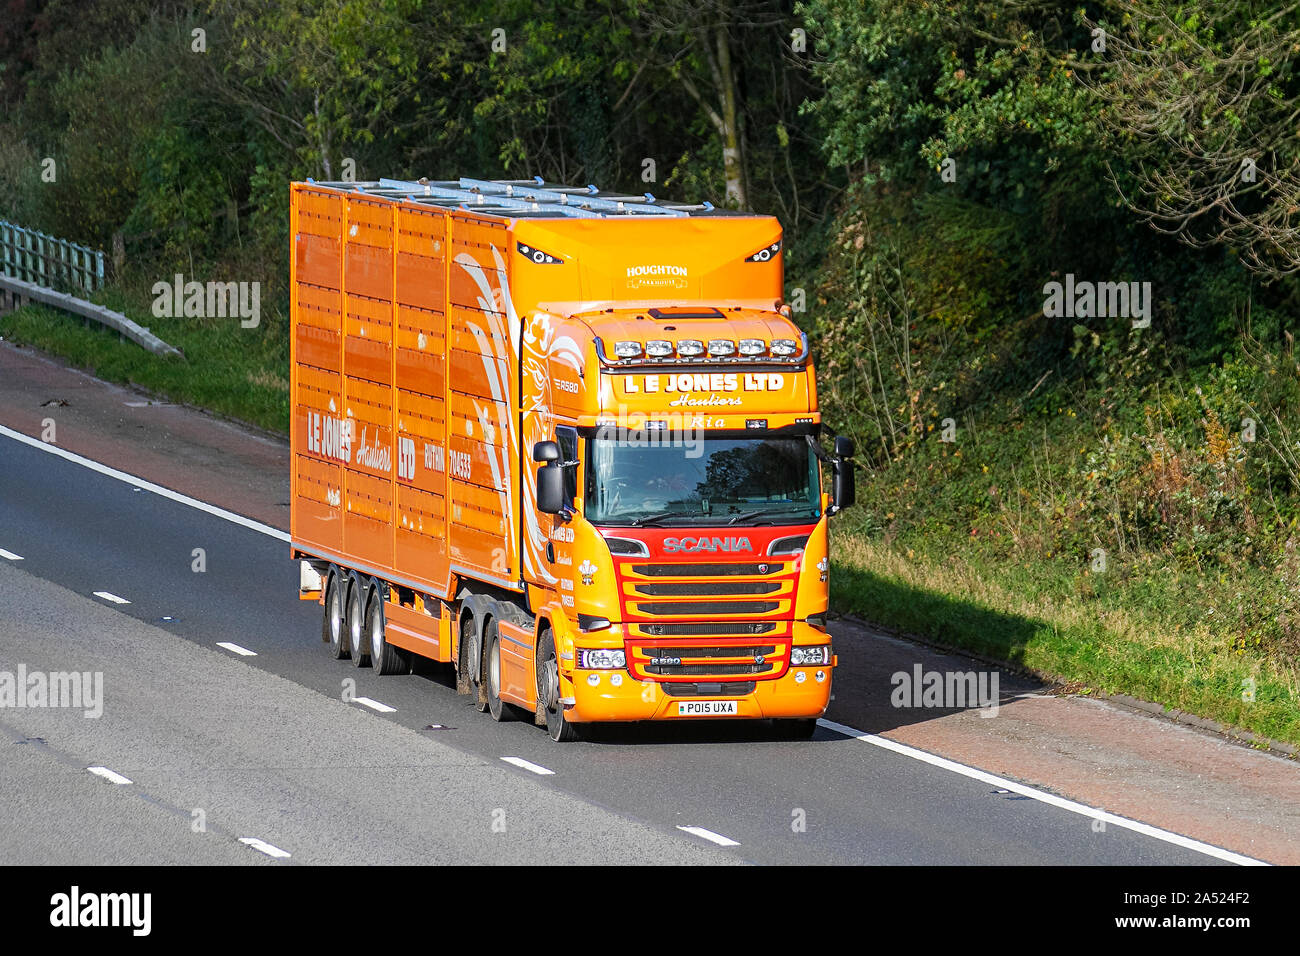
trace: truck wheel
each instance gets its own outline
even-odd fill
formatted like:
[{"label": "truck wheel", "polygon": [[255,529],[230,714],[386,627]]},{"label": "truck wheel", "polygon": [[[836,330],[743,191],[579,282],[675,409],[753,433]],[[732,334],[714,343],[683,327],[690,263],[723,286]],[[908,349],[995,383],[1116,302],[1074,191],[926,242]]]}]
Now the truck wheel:
[{"label": "truck wheel", "polygon": [[365,605],[364,598],[365,588],[360,580],[354,578],[348,592],[346,616],[350,656],[354,667],[363,667],[370,663],[365,635]]},{"label": "truck wheel", "polygon": [[817,726],[817,718],[798,718],[796,719],[778,719],[774,721],[775,728],[781,739],[792,740],[803,740],[810,739],[815,733]]},{"label": "truck wheel", "polygon": [[493,618],[486,627],[485,638],[487,645],[486,660],[484,664],[484,681],[489,713],[495,721],[502,722],[517,719],[516,707],[500,698],[501,676],[501,663],[500,638],[497,622]]},{"label": "truck wheel", "polygon": [[410,659],[406,652],[388,643],[385,638],[385,626],[382,594],[377,588],[370,597],[367,621],[368,640],[372,665],[379,675],[402,674],[408,673],[410,669]]},{"label": "truck wheel", "polygon": [[538,699],[543,707],[548,731],[551,737],[558,742],[567,742],[579,739],[579,733],[576,725],[566,719],[560,699],[559,671],[553,636],[548,628],[540,638],[537,657],[539,663],[537,667]]},{"label": "truck wheel", "polygon": [[346,636],[346,625],[343,594],[347,583],[333,570],[329,575],[326,589],[322,622],[322,639],[329,644],[329,652],[332,659],[339,660],[347,658],[350,652]]},{"label": "truck wheel", "polygon": [[[474,710],[481,713],[488,709],[488,699],[484,674],[482,673],[484,629],[483,624],[483,605],[472,598],[473,602],[468,620],[472,629],[469,635],[462,637],[462,666],[465,672],[468,689]],[[479,672],[476,681],[474,678],[475,664]]]}]

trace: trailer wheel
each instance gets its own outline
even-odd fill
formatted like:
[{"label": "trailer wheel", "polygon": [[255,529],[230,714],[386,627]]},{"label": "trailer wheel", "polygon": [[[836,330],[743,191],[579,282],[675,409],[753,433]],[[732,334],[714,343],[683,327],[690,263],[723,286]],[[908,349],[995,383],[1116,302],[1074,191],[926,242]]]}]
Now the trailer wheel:
[{"label": "trailer wheel", "polygon": [[346,587],[346,581],[339,576],[337,572],[331,571],[329,575],[326,588],[322,621],[322,640],[328,643],[331,658],[337,660],[349,657],[350,651],[346,635],[346,625],[343,592]]},{"label": "trailer wheel", "polygon": [[545,629],[539,641],[537,658],[540,663],[537,667],[538,699],[544,711],[548,731],[551,737],[558,742],[567,742],[579,739],[577,725],[566,719],[560,699],[559,670],[552,631]]},{"label": "trailer wheel", "polygon": [[349,651],[354,667],[362,667],[370,664],[365,631],[365,588],[361,580],[354,578],[349,589],[347,601],[347,616]]},{"label": "trailer wheel", "polygon": [[384,675],[409,673],[410,667],[410,659],[406,652],[388,643],[385,637],[385,624],[382,592],[376,587],[369,598],[369,611],[367,617],[367,632],[371,662],[377,674]]},{"label": "trailer wheel", "polygon": [[485,641],[487,645],[486,659],[484,663],[484,679],[489,713],[495,721],[502,722],[516,719],[517,713],[516,707],[500,698],[501,676],[501,664],[500,637],[497,622],[494,618],[489,622],[485,632]]}]

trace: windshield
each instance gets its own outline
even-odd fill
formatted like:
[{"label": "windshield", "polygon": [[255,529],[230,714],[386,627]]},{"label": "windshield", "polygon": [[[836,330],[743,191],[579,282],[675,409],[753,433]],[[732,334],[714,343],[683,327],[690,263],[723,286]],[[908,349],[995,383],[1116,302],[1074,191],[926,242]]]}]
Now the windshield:
[{"label": "windshield", "polygon": [[796,524],[816,521],[820,516],[820,488],[818,462],[807,437],[695,437],[689,442],[675,442],[666,434],[664,440],[641,443],[595,438],[588,439],[585,498],[586,519],[598,525],[737,524]]}]

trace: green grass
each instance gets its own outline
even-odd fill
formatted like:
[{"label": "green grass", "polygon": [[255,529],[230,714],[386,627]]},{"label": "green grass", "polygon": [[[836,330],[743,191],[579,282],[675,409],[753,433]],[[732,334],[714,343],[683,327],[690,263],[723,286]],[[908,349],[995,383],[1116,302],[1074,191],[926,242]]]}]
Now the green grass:
[{"label": "green grass", "polygon": [[31,346],[60,357],[102,379],[142,388],[166,400],[206,408],[220,415],[285,435],[289,426],[289,351],[282,321],[264,316],[258,328],[244,329],[237,318],[217,319],[156,318],[141,300],[117,290],[107,290],[95,300],[121,312],[184,352],[185,359],[161,358],[104,327],[51,308],[32,304],[0,318],[0,334],[7,340]]},{"label": "green grass", "polygon": [[1295,670],[1276,658],[1226,638],[1210,608],[1227,617],[1229,604],[1246,596],[1268,602],[1277,583],[1262,570],[1250,578],[1219,581],[1158,566],[1111,568],[1105,575],[1092,575],[1067,562],[1039,561],[1020,563],[975,549],[943,552],[941,538],[923,552],[859,532],[839,531],[833,544],[832,602],[837,609],[900,632],[909,633],[1025,667],[1081,693],[1124,693],[1288,743],[1300,743],[1300,703]]}]

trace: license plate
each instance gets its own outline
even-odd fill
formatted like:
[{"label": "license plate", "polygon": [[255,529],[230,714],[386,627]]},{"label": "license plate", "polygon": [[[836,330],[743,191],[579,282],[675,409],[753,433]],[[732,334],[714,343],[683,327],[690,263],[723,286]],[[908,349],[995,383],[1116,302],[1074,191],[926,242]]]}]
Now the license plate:
[{"label": "license plate", "polygon": [[702,700],[700,701],[682,701],[678,702],[677,716],[738,716],[738,700]]}]

